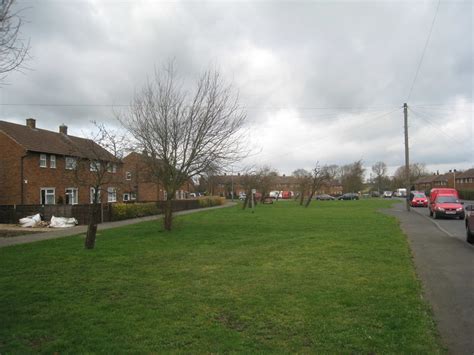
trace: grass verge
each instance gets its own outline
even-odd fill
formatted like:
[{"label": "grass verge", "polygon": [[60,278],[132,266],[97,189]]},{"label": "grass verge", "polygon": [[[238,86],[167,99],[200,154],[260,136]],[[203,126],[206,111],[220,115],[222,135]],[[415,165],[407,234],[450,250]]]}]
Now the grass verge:
[{"label": "grass verge", "polygon": [[375,210],[390,205],[389,201],[370,200],[366,201],[332,201],[314,202],[308,210],[288,201],[257,207],[255,213],[235,207],[177,217],[173,233],[162,232],[160,222],[148,222],[100,232],[95,251],[83,250],[83,236],[71,237],[0,249],[0,353],[40,351],[45,352],[231,352],[428,353],[442,353],[429,308],[421,297],[420,285],[415,276],[408,245],[394,218],[380,214]]}]

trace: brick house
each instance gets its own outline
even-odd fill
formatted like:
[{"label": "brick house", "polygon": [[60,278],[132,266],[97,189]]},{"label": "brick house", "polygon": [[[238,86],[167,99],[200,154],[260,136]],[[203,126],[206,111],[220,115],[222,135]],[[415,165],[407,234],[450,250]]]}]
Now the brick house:
[{"label": "brick house", "polygon": [[[132,152],[122,159],[123,165],[123,172],[122,197],[124,202],[130,201],[145,202],[164,200],[166,197],[166,192],[160,184],[153,176],[148,164],[146,156],[140,153]],[[185,199],[189,197],[189,193],[194,191],[194,186],[191,180],[176,191],[175,199]]]},{"label": "brick house", "polygon": [[473,168],[461,173],[456,173],[455,181],[456,183],[456,188],[460,190],[474,190],[474,168]]},{"label": "brick house", "polygon": [[438,175],[434,174],[436,175],[433,175],[422,177],[418,179],[414,182],[415,190],[420,191],[428,191],[432,189],[434,185],[434,180],[438,179]]},{"label": "brick house", "polygon": [[54,132],[37,128],[35,119],[27,118],[25,126],[0,120],[0,185],[0,205],[25,204],[87,204],[91,202],[92,191],[91,187],[94,183],[94,173],[103,163],[102,167],[110,177],[108,186],[103,185],[104,193],[100,193],[102,202],[113,202],[120,201],[118,194],[120,180],[113,178],[121,176],[121,163],[110,153],[91,140],[68,135],[67,126],[61,125],[58,132]]}]

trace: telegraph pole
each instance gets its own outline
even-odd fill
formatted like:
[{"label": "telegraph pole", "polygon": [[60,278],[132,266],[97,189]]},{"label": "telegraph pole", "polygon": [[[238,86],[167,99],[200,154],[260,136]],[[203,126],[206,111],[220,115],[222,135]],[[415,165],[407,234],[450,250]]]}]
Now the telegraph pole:
[{"label": "telegraph pole", "polygon": [[409,158],[409,154],[408,133],[408,120],[407,103],[404,103],[404,126],[405,148],[405,179],[407,195],[406,198],[406,207],[407,211],[410,211],[409,195],[410,193],[410,179]]}]

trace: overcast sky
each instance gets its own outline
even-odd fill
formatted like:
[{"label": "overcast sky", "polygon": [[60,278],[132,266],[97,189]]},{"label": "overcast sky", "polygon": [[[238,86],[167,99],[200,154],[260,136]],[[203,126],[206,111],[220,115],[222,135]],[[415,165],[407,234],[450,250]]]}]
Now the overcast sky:
[{"label": "overcast sky", "polygon": [[29,70],[9,74],[7,84],[0,88],[0,119],[24,124],[25,117],[36,117],[38,127],[53,130],[63,123],[69,126],[69,133],[80,136],[92,129],[91,120],[118,126],[112,111],[124,108],[154,70],[173,57],[181,77],[191,80],[209,66],[217,67],[239,92],[241,105],[246,108],[254,155],[244,163],[266,164],[288,175],[298,168],[311,168],[317,160],[322,164],[346,164],[361,159],[368,168],[377,161],[385,161],[393,170],[404,163],[403,102],[409,102],[410,161],[426,164],[431,170],[466,169],[474,166],[473,71],[473,22],[474,6],[472,1],[441,1],[428,44],[415,83],[414,80],[439,1],[191,1],[51,0],[17,1],[26,22],[21,34],[31,42],[31,60],[27,63]]}]

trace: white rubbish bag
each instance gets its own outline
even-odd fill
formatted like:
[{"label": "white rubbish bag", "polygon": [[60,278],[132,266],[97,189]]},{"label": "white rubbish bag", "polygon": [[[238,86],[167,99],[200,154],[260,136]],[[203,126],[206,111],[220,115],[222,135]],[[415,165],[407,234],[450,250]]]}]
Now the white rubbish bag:
[{"label": "white rubbish bag", "polygon": [[41,222],[41,217],[39,213],[34,215],[25,217],[20,219],[19,222],[21,226],[26,228],[29,227],[34,227],[39,223]]},{"label": "white rubbish bag", "polygon": [[52,216],[51,221],[49,226],[55,228],[64,228],[73,227],[78,224],[78,222],[75,218],[71,218],[59,217]]}]

